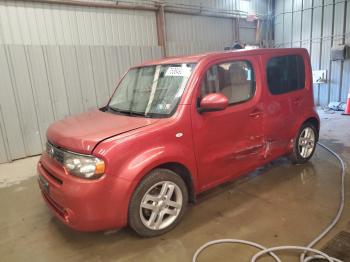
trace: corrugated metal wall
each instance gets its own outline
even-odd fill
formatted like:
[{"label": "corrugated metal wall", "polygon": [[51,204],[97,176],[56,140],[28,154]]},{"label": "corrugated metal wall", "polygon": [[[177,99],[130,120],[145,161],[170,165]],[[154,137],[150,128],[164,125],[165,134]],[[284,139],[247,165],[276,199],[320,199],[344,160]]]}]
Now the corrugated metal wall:
[{"label": "corrugated metal wall", "polygon": [[49,124],[68,115],[78,113],[105,104],[119,79],[128,67],[146,60],[160,58],[161,50],[157,43],[156,20],[154,12],[81,7],[14,1],[0,1],[0,95],[0,163],[10,160],[41,153],[45,143],[45,133]]},{"label": "corrugated metal wall", "polygon": [[350,84],[350,60],[340,61],[330,61],[331,47],[346,43],[350,45],[350,5],[349,0],[275,0],[275,46],[280,47],[303,47],[308,49],[310,54],[313,70],[327,70],[328,78],[327,84],[318,84],[314,85],[314,95],[316,104],[325,106],[332,101],[346,101],[348,91]]},{"label": "corrugated metal wall", "polygon": [[[226,47],[232,46],[232,45],[238,38],[235,34],[235,20],[231,18],[220,18],[188,15],[167,13],[166,16],[167,55],[184,55],[212,51],[222,51]],[[256,44],[256,22],[248,22],[244,19],[242,19],[239,24],[239,39],[248,44]]]},{"label": "corrugated metal wall", "polygon": [[223,50],[225,46],[231,46],[235,39],[234,34],[235,27],[234,26],[234,20],[229,18],[221,18],[196,16],[166,13],[166,28],[167,50],[167,55],[183,55],[210,51]]},{"label": "corrugated metal wall", "polygon": [[[167,5],[177,5],[177,6],[181,5],[189,7],[196,7],[201,6],[204,8],[206,7],[220,9],[225,11],[229,11],[238,10],[245,12],[254,12],[260,14],[267,14],[267,5],[270,0],[158,0],[153,2],[165,3]],[[145,0],[124,0],[119,2],[142,3],[148,3],[153,1]],[[117,2],[117,0],[84,0],[91,2]]]},{"label": "corrugated metal wall", "polygon": [[[156,21],[156,13],[152,11],[126,10],[53,4],[34,3],[30,1],[0,1],[0,163],[7,161],[41,153],[45,143],[45,133],[49,124],[68,115],[78,113],[105,104],[119,79],[128,67],[145,60],[159,58],[162,50],[158,45]],[[229,45],[235,40],[235,25],[232,18],[223,18],[186,15],[166,13],[166,35],[168,42],[167,50],[169,55],[175,55],[220,50]],[[237,9],[252,13],[266,14],[267,10],[266,1],[250,0],[210,0],[182,1],[178,0],[165,3],[207,7],[231,11]],[[243,19],[240,31],[243,40],[249,43],[255,42],[255,23],[245,23]],[[143,3],[148,1],[141,0],[137,2]]]},{"label": "corrugated metal wall", "polygon": [[[234,41],[238,39],[249,44],[256,44],[256,22],[247,22],[246,19],[240,19],[239,26],[239,36],[235,34],[236,26],[235,19],[229,18],[222,18],[166,13],[166,25],[167,55],[183,55],[211,51],[223,50],[226,46],[231,46]],[[204,8],[215,8],[219,10],[234,12],[236,9],[244,12],[265,15],[267,14],[267,4],[268,0],[224,0],[220,1],[214,0],[175,0],[173,1],[165,1],[174,4],[181,4],[185,6],[200,6]]]},{"label": "corrugated metal wall", "polygon": [[155,13],[147,11],[120,10],[103,8],[81,7],[64,5],[35,3],[27,1],[0,1],[0,44],[48,45],[124,45],[153,46],[157,45],[157,34]]},{"label": "corrugated metal wall", "polygon": [[140,63],[141,61],[160,57],[160,48],[156,47],[118,46],[48,46],[0,45],[0,70],[1,88],[0,105],[1,115],[0,162],[40,153],[45,145],[45,133],[49,124],[66,116],[84,111],[104,105],[108,100],[119,78],[129,66]]}]

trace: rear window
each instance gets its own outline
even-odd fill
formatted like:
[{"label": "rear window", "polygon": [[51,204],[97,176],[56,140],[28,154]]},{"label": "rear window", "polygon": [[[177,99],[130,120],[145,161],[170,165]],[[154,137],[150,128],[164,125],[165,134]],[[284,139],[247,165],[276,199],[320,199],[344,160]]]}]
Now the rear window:
[{"label": "rear window", "polygon": [[303,57],[298,55],[289,55],[287,56],[281,56],[272,58],[268,61],[267,66],[267,75],[268,87],[271,93],[275,95],[286,93],[304,88],[305,84],[305,69]]}]

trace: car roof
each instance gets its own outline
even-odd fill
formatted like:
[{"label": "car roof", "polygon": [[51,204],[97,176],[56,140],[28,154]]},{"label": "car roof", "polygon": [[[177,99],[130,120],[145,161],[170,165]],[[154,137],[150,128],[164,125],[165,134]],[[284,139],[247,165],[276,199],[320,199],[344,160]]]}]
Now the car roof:
[{"label": "car roof", "polygon": [[168,57],[156,60],[147,61],[135,67],[147,66],[161,64],[169,64],[190,63],[197,63],[205,59],[218,59],[227,57],[244,56],[248,56],[266,54],[279,54],[277,55],[286,54],[284,55],[295,53],[300,53],[300,52],[304,53],[308,51],[304,48],[259,48],[255,49],[242,49],[232,50],[217,52],[212,52],[194,55],[184,56],[180,56]]}]

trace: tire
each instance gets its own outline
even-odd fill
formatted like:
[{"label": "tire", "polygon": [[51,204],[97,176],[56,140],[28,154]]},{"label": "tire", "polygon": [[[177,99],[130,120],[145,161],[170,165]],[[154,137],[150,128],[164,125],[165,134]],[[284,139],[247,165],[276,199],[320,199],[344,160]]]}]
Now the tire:
[{"label": "tire", "polygon": [[171,170],[158,168],[150,172],[140,183],[133,194],[129,207],[128,216],[128,222],[130,227],[139,235],[143,237],[152,237],[160,235],[169,231],[177,225],[183,216],[186,210],[188,202],[188,191],[186,185],[181,177]]},{"label": "tire", "polygon": [[294,141],[293,151],[289,157],[291,160],[293,164],[303,164],[307,162],[313,155],[315,151],[316,145],[318,138],[318,132],[314,125],[310,123],[306,122],[301,127]]}]

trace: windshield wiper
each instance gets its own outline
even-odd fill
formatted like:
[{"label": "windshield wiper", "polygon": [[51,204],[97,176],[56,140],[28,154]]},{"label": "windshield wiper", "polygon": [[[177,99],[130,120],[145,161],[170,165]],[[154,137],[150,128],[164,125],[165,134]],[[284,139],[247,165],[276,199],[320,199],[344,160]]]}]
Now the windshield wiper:
[{"label": "windshield wiper", "polygon": [[150,115],[146,115],[145,113],[133,111],[131,110],[124,110],[117,108],[113,108],[115,107],[108,106],[108,109],[112,110],[113,112],[120,113],[125,115],[134,116],[141,116],[149,118],[151,117]]},{"label": "windshield wiper", "polygon": [[128,115],[131,113],[127,110],[122,110],[118,108],[113,108],[115,107],[108,106],[108,110],[110,110],[114,112],[123,114]]},{"label": "windshield wiper", "polygon": [[127,111],[129,112],[130,116],[138,116],[149,117],[151,116],[144,114],[146,113],[141,112],[137,112],[132,110]]}]

